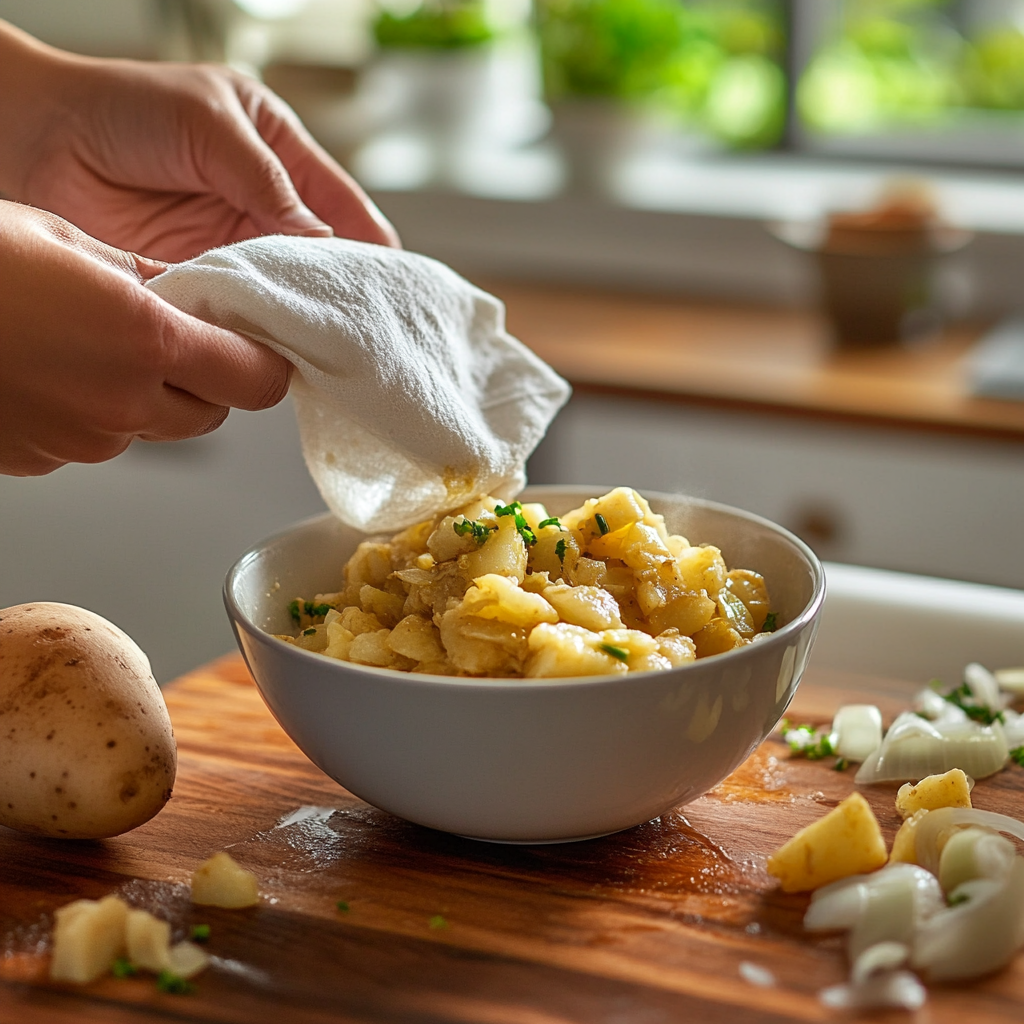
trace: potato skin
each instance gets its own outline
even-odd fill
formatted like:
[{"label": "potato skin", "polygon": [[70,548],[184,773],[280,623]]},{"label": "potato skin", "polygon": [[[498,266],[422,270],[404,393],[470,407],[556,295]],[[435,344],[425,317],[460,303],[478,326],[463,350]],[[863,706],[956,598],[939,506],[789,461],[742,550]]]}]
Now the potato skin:
[{"label": "potato skin", "polygon": [[70,605],[37,602],[0,610],[0,824],[28,833],[61,838],[102,838],[121,834],[151,819],[170,798],[176,771],[176,749],[169,716],[145,655],[125,633],[97,614]]}]

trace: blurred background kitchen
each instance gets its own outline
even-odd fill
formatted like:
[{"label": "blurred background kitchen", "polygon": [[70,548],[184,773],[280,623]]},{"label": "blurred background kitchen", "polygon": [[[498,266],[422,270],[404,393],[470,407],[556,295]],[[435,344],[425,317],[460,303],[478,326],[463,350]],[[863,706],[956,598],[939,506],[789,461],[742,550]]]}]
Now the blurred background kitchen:
[{"label": "blurred background kitchen", "polygon": [[[262,78],[290,102],[320,141],[366,185],[410,248],[438,257],[507,300],[510,329],[573,381],[577,393],[530,464],[533,482],[616,484],[697,494],[750,509],[791,527],[828,559],[1020,588],[1024,580],[1024,4],[1017,0],[382,0],[0,0],[0,16],[59,47],[93,55],[226,62]],[[83,604],[119,623],[149,652],[161,682],[232,647],[218,591],[226,568],[253,541],[323,507],[304,469],[289,403],[268,413],[238,413],[211,437],[168,445],[138,444],[108,465],[67,467],[43,479],[0,478],[0,606],[43,599]]]}]

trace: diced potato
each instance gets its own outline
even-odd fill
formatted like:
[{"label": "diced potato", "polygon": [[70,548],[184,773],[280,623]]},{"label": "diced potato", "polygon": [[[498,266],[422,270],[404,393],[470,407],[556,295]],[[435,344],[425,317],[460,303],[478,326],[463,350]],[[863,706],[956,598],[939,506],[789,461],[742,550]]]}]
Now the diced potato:
[{"label": "diced potato", "polygon": [[391,631],[387,629],[382,629],[377,631],[358,634],[353,640],[348,650],[348,660],[354,663],[382,667],[391,667],[400,656],[387,644]]},{"label": "diced potato", "polygon": [[372,613],[366,612],[355,606],[351,606],[344,609],[336,623],[356,636],[369,632],[376,632],[384,628],[383,623]]},{"label": "diced potato", "polygon": [[750,613],[755,633],[759,632],[763,627],[770,608],[767,586],[763,576],[751,570],[741,569],[732,569],[726,575],[726,588],[740,598]]},{"label": "diced potato", "polygon": [[157,972],[171,968],[169,963],[171,929],[169,922],[161,920],[144,910],[130,909],[127,914],[125,929],[126,951],[128,959],[137,967]]},{"label": "diced potato", "polygon": [[382,625],[389,628],[394,626],[402,618],[405,601],[405,595],[399,596],[371,586],[367,584],[361,587],[359,595],[360,603],[364,611],[374,614]]},{"label": "diced potato", "polygon": [[580,546],[574,534],[551,526],[536,531],[537,543],[528,549],[528,565],[534,574],[547,573],[551,579],[568,578],[573,572],[580,557]]},{"label": "diced potato", "polygon": [[495,619],[528,629],[542,622],[552,623],[558,621],[558,613],[542,594],[531,593],[520,588],[514,580],[501,575],[489,574],[474,580],[474,585],[468,589],[459,608],[462,614],[488,619]]},{"label": "diced potato", "polygon": [[565,623],[549,624],[539,624],[529,635],[529,654],[524,673],[527,677],[564,677],[609,674],[623,674],[629,671],[625,663],[600,649],[602,636],[578,626]]},{"label": "diced potato", "polygon": [[51,980],[84,984],[93,981],[108,971],[115,960],[125,952],[125,924],[128,912],[126,904],[114,895],[98,901],[78,900],[56,911],[50,974]]},{"label": "diced potato", "polygon": [[652,567],[663,561],[671,561],[672,557],[670,551],[661,538],[656,528],[650,524],[637,522],[630,526],[622,543],[622,553],[618,556],[626,565],[635,570]]},{"label": "diced potato", "polygon": [[701,658],[727,652],[743,645],[746,641],[724,618],[716,618],[711,620],[707,625],[693,635],[697,656]]},{"label": "diced potato", "polygon": [[341,625],[340,621],[334,621],[327,626],[328,644],[323,653],[330,657],[345,661],[349,660],[349,653],[355,636],[352,632]]},{"label": "diced potato", "polygon": [[408,527],[400,532],[390,541],[392,563],[411,564],[418,558],[423,556],[427,551],[427,544],[429,537],[433,531],[434,524],[431,519]]},{"label": "diced potato", "polygon": [[556,613],[556,618],[548,621],[561,621],[580,626],[595,632],[607,629],[623,628],[618,605],[614,598],[605,589],[594,587],[574,587],[562,584],[550,586],[542,592],[544,597]]},{"label": "diced potato", "polygon": [[318,652],[325,651],[329,643],[329,632],[327,624],[321,624],[317,626],[311,626],[301,631],[297,637],[289,639],[294,645],[309,651]]},{"label": "diced potato", "polygon": [[610,569],[604,561],[581,556],[576,562],[571,572],[567,571],[565,577],[571,585],[598,586],[604,586]]},{"label": "diced potato", "polygon": [[692,639],[679,633],[677,629],[670,629],[660,634],[655,638],[658,646],[658,653],[669,661],[672,666],[677,667],[691,663],[696,660],[696,648]]},{"label": "diced potato", "polygon": [[801,830],[768,859],[767,868],[769,874],[779,880],[783,892],[810,891],[847,876],[873,871],[887,863],[887,852],[878,823],[866,800],[858,793],[854,793],[822,818]]},{"label": "diced potato", "polygon": [[675,560],[684,588],[689,591],[698,592],[702,590],[709,595],[717,595],[725,584],[726,578],[726,566],[719,549],[711,544],[685,548]]},{"label": "diced potato", "polygon": [[[455,527],[456,522],[460,522],[466,517],[453,515],[449,515],[442,518],[428,538],[427,545],[429,553],[436,562],[445,562],[472,551],[478,546],[474,537],[470,534],[460,534],[456,532]],[[494,525],[493,515],[488,520],[489,524]]]},{"label": "diced potato", "polygon": [[348,588],[356,588],[366,584],[381,588],[392,571],[390,544],[365,541],[358,545],[357,549],[345,568],[345,580]]},{"label": "diced potato", "polygon": [[526,503],[521,506],[522,514],[530,528],[536,533],[539,528],[539,524],[547,519],[551,518],[545,506],[541,503]]},{"label": "diced potato", "polygon": [[191,899],[194,904],[222,907],[228,909],[238,909],[256,905],[259,901],[258,883],[254,874],[242,868],[228,853],[222,851],[215,854],[200,865],[192,875],[191,886]]},{"label": "diced potato", "polygon": [[889,858],[889,862],[902,862],[914,864],[918,863],[916,852],[916,829],[920,822],[927,814],[928,810],[922,808],[910,815],[903,823],[895,835]]},{"label": "diced potato", "polygon": [[449,610],[442,617],[439,624],[441,640],[451,664],[463,674],[478,676],[516,675],[520,673],[527,649],[525,629],[504,622],[466,615],[457,607]]},{"label": "diced potato", "polygon": [[484,543],[474,551],[460,556],[458,560],[460,572],[469,579],[473,580],[492,574],[515,578],[520,583],[526,574],[527,562],[526,546],[517,529],[513,514],[497,518],[498,529],[489,536]]},{"label": "diced potato", "polygon": [[445,655],[438,630],[429,619],[419,615],[409,615],[402,619],[391,632],[386,641],[388,647],[395,652],[418,662],[432,662],[443,660]]},{"label": "diced potato", "polygon": [[945,807],[971,807],[970,784],[966,774],[960,769],[954,768],[944,774],[928,776],[916,784],[906,783],[898,791],[895,804],[897,812],[905,820],[922,808],[930,810]]}]

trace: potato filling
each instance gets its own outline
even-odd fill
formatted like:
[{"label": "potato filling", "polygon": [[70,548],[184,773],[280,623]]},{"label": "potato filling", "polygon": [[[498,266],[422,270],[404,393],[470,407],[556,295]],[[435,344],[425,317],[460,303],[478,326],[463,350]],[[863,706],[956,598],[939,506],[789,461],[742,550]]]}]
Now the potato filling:
[{"label": "potato filling", "polygon": [[478,498],[460,510],[408,528],[388,541],[363,541],[345,567],[342,591],[292,600],[289,607],[298,634],[279,638],[310,651],[353,663],[431,674],[489,677],[568,677],[668,669],[743,646],[776,627],[764,578],[752,570],[727,568],[720,549],[668,534],[663,520],[638,493],[628,488],[618,488],[558,518],[540,504],[503,503],[491,497]]}]

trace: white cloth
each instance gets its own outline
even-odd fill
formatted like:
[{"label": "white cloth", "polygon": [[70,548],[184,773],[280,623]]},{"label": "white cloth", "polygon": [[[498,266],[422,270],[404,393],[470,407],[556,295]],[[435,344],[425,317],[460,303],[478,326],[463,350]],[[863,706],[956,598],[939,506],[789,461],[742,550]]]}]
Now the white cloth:
[{"label": "white cloth", "polygon": [[489,492],[509,500],[525,485],[525,461],[570,393],[566,382],[504,329],[504,305],[437,261],[406,251],[346,240],[271,236],[229,245],[172,267],[147,284],[155,293],[184,311],[267,344],[296,365],[292,386],[306,463],[328,507],[347,524],[372,532],[396,530]]}]

